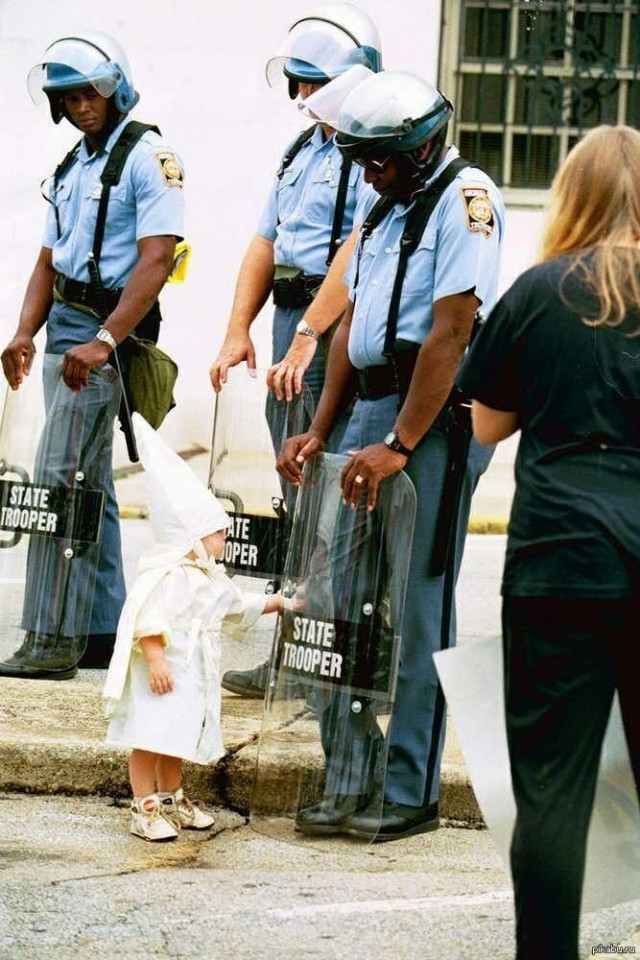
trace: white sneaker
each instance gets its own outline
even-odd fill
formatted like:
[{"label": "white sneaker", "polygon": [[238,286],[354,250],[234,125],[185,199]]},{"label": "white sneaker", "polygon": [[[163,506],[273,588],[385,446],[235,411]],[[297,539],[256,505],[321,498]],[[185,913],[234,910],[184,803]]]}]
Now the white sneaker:
[{"label": "white sneaker", "polygon": [[160,800],[162,808],[162,816],[173,826],[177,829],[188,829],[203,830],[212,826],[215,822],[215,817],[204,811],[198,801],[192,801],[184,795],[183,789],[179,788],[175,793],[160,795]]},{"label": "white sneaker", "polygon": [[156,793],[131,802],[131,821],[130,832],[134,835],[153,842],[164,842],[174,840],[178,837],[178,832],[174,825],[164,818],[161,811],[161,803]]}]

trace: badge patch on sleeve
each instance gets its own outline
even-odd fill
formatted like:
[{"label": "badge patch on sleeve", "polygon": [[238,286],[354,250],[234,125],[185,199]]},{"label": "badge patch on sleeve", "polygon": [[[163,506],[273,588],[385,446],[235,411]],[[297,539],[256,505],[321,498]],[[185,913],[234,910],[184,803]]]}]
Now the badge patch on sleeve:
[{"label": "badge patch on sleeve", "polygon": [[167,151],[157,151],[155,155],[160,165],[165,184],[171,187],[177,187],[182,190],[183,184],[183,171],[174,153]]},{"label": "badge patch on sleeve", "polygon": [[461,191],[466,210],[468,229],[473,232],[479,232],[488,238],[491,234],[495,224],[494,213],[487,189],[480,187],[463,187]]}]

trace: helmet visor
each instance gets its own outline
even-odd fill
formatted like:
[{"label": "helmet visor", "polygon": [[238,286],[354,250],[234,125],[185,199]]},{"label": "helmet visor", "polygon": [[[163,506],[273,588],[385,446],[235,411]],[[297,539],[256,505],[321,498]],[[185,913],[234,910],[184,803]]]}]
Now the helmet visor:
[{"label": "helmet visor", "polygon": [[371,69],[359,64],[352,67],[298,104],[299,110],[307,117],[313,120],[325,123],[331,127],[335,127],[340,110],[346,98],[356,86],[372,74]]},{"label": "helmet visor", "polygon": [[285,62],[289,59],[303,61],[310,64],[331,79],[346,71],[349,67],[358,64],[368,65],[366,53],[363,48],[356,46],[349,36],[331,24],[314,21],[305,21],[294,26],[278,51],[268,62],[266,68],[267,81],[271,87],[275,86],[282,76]]},{"label": "helmet visor", "polygon": [[[52,44],[48,49],[43,60],[32,68],[27,79],[28,91],[34,103],[40,102],[45,92],[61,91],[76,88],[80,85],[74,74],[79,74],[87,85],[91,85],[103,98],[112,96],[122,78],[118,67],[101,48],[88,41],[74,38],[66,38]],[[49,71],[48,66],[53,64],[70,69],[65,79],[65,71]]]},{"label": "helmet visor", "polygon": [[345,144],[351,138],[362,140],[397,137],[405,149],[409,149],[433,135],[452,114],[452,106],[438,90],[410,75],[375,74],[361,85],[354,94],[345,100],[336,123],[336,129],[346,136]]}]

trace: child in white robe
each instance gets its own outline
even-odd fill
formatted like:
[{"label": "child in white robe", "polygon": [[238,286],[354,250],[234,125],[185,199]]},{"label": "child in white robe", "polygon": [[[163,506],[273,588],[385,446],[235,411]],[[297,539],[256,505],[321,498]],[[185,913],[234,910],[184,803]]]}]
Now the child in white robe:
[{"label": "child in white robe", "polygon": [[229,518],[211,492],[205,489],[191,470],[138,414],[132,415],[141,459],[146,470],[151,522],[158,544],[140,558],[137,576],[121,614],[114,652],[103,692],[110,718],[106,742],[132,748],[128,770],[132,789],[131,833],[151,841],[174,840],[181,828],[206,829],[214,823],[213,817],[185,796],[181,784],[183,759],[206,765],[224,755],[220,726],[220,653],[222,633],[234,636],[249,629],[261,615],[282,609],[282,597],[242,593],[227,575],[221,561]]}]

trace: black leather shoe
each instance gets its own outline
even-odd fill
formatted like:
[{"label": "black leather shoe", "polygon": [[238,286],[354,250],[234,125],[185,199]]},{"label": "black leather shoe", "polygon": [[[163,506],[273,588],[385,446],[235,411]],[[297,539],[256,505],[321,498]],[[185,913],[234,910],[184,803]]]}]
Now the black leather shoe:
[{"label": "black leather shoe", "polygon": [[232,670],[224,672],[221,682],[222,687],[226,690],[243,697],[251,699],[263,699],[264,697],[269,667],[269,660],[251,670],[239,671]]},{"label": "black leather shoe", "polygon": [[86,648],[77,666],[82,669],[108,669],[113,652],[115,641],[115,634],[96,634],[88,636]]},{"label": "black leather shoe", "polygon": [[[271,661],[268,660],[253,669],[242,671],[226,671],[222,676],[221,684],[224,689],[245,698],[254,699],[264,699]],[[279,684],[274,699],[292,699],[305,697],[308,691],[304,685],[295,679],[288,680],[283,684]]]},{"label": "black leather shoe", "polygon": [[418,807],[385,801],[381,811],[370,808],[350,816],[344,824],[343,833],[377,842],[383,842],[407,837],[435,830],[439,828],[438,803]]},{"label": "black leather shoe", "polygon": [[0,677],[28,679],[64,680],[71,679],[77,675],[78,671],[77,666],[54,669],[44,665],[37,666],[26,664],[11,664],[7,662],[0,662]]},{"label": "black leather shoe", "polygon": [[31,679],[65,680],[73,678],[77,673],[77,652],[80,647],[76,638],[60,637],[56,639],[52,636],[27,632],[22,645],[11,657],[0,663],[0,677]]},{"label": "black leather shoe", "polygon": [[345,833],[344,825],[355,812],[364,808],[367,803],[367,798],[360,795],[349,795],[345,796],[336,795],[326,797],[317,804],[299,811],[296,817],[295,826],[296,830],[310,836],[324,836],[337,835]]}]

